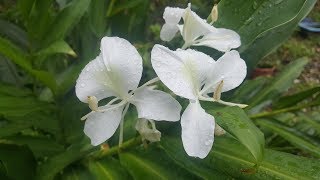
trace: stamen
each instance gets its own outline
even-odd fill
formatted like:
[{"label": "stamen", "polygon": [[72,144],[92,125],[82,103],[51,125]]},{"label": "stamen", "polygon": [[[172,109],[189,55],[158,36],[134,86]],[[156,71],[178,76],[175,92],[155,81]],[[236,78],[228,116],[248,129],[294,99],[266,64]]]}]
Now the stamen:
[{"label": "stamen", "polygon": [[120,124],[120,130],[119,134],[120,132],[119,137],[119,148],[122,144],[123,140],[123,136],[124,122],[124,117],[129,107],[130,103],[128,103],[124,109],[122,113]]},{"label": "stamen", "polygon": [[224,82],[222,79],[216,88],[216,90],[215,90],[213,98],[216,100],[220,100],[223,86]]},{"label": "stamen", "polygon": [[89,107],[92,111],[97,111],[98,109],[98,101],[96,97],[94,96],[88,96],[87,99]]}]

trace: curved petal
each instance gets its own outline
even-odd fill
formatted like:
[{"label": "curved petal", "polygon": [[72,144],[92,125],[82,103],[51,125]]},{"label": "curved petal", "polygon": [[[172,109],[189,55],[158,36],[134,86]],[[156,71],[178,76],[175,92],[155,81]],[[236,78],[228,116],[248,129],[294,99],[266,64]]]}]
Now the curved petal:
[{"label": "curved petal", "polygon": [[130,90],[136,89],[138,85],[141,78],[143,69],[142,64],[142,59],[138,52],[133,45],[129,44],[131,43],[126,40],[118,37],[104,37],[101,41],[101,47],[100,47],[103,59],[108,71],[109,76],[113,84],[119,92],[125,94]]},{"label": "curved petal", "polygon": [[124,105],[120,107],[116,108],[109,111],[101,112],[94,112],[88,116],[87,120],[86,120],[84,128],[84,132],[91,140],[91,144],[95,146],[96,146],[102,143],[110,138],[115,132],[120,123],[123,109]]},{"label": "curved petal", "polygon": [[94,96],[96,97],[98,101],[104,98],[117,95],[116,94],[113,90],[111,82],[109,77],[106,73],[107,70],[101,57],[102,56],[98,56],[98,57],[87,64],[80,74],[77,80],[75,88],[76,94],[80,101],[87,103],[87,97],[90,96]]},{"label": "curved petal", "polygon": [[[197,85],[199,86],[201,86],[203,85],[203,81],[206,79],[207,75],[215,65],[215,60],[206,54],[203,53],[192,49],[182,50],[183,49],[178,49],[176,52],[178,56],[186,62],[191,63],[192,65],[191,69],[193,74],[193,78],[196,79],[197,82],[200,82],[201,83]],[[187,61],[192,61],[190,62]]]},{"label": "curved petal", "polygon": [[219,28],[203,36],[204,37],[200,39],[198,43],[192,45],[199,46],[205,46],[209,47],[225,52],[238,47],[241,45],[240,37],[235,31],[227,29]]},{"label": "curved petal", "polygon": [[160,45],[155,45],[152,50],[151,55],[151,59],[152,65],[155,71],[162,82],[172,91],[176,94],[183,97],[194,100],[198,98],[198,92],[200,88],[202,78],[201,77],[203,69],[202,67],[210,67],[213,61],[210,57],[203,54],[203,53],[192,50],[182,50],[172,51],[165,47]]},{"label": "curved petal", "polygon": [[165,23],[162,28],[160,32],[160,36],[161,40],[166,41],[171,41],[179,30],[178,25],[176,24],[171,24]]},{"label": "curved petal", "polygon": [[225,92],[235,88],[241,84],[245,78],[247,72],[247,68],[246,64],[244,60],[240,58],[240,56],[238,52],[234,50],[225,53],[222,57],[217,60],[215,66],[208,75],[205,87],[203,88],[208,89],[210,89],[206,91],[207,93],[211,92],[215,92],[214,91],[222,79],[223,83],[222,92]]},{"label": "curved petal", "polygon": [[137,109],[139,118],[143,118],[155,120],[177,121],[180,119],[181,106],[173,97],[166,93],[162,91],[156,90],[152,90],[146,87],[138,90],[135,92],[133,97],[131,103],[135,105]]},{"label": "curved petal", "polygon": [[181,119],[182,135],[182,140],[185,151],[190,156],[202,158],[202,159],[206,157],[210,151],[212,147],[214,139],[214,135],[215,123],[214,117],[206,113],[200,105],[199,100],[194,103],[190,103],[182,115]]},{"label": "curved petal", "polygon": [[183,9],[175,7],[166,7],[164,11],[163,17],[166,23],[173,24],[178,24],[184,14],[185,10],[186,9]]},{"label": "curved petal", "polygon": [[205,35],[210,32],[215,30],[215,28],[206,22],[207,21],[203,19],[198,16],[195,12],[191,11],[190,7],[190,3],[189,6],[186,10],[185,14],[183,18],[184,20],[184,24],[182,32],[183,39],[184,39],[186,43],[194,43],[192,42],[201,36]]}]

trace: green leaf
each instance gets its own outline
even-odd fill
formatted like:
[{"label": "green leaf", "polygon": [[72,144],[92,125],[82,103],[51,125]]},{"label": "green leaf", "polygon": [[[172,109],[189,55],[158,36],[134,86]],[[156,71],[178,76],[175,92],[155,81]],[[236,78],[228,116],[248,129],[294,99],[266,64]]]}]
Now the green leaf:
[{"label": "green leaf", "polygon": [[187,171],[203,179],[231,179],[231,176],[227,174],[222,173],[204,164],[202,159],[200,159],[188,156],[184,150],[183,149],[182,141],[181,140],[177,138],[173,138],[166,136],[165,136],[161,138],[161,143],[163,150],[167,153],[169,157],[175,161],[178,165],[182,167]]},{"label": "green leaf", "polygon": [[[302,120],[304,124],[305,123],[309,124],[312,128],[314,128],[320,135],[320,122],[316,120],[315,119],[314,117],[310,116],[306,113],[298,113],[298,118]],[[320,117],[319,115],[318,113],[318,117]]]},{"label": "green leaf", "polygon": [[320,144],[310,138],[302,133],[293,128],[288,127],[270,119],[260,119],[256,121],[257,124],[263,127],[273,131],[273,132],[278,134],[285,139],[295,146],[304,150],[308,152],[317,157],[320,157]]},{"label": "green leaf", "polygon": [[265,142],[263,133],[256,127],[241,108],[237,107],[228,107],[218,110],[210,110],[206,112],[213,115],[220,126],[241,142],[251,153],[258,163],[263,159],[264,153],[264,146]]},{"label": "green leaf", "polygon": [[19,180],[32,179],[34,178],[36,166],[36,162],[31,151],[26,147],[25,146],[21,146],[5,144],[0,144],[0,161],[1,163],[4,167],[5,175],[11,179]]},{"label": "green leaf", "polygon": [[266,84],[268,79],[264,77],[260,77],[253,80],[247,80],[238,88],[230,99],[231,101],[236,102],[246,103],[260,92],[265,84]]},{"label": "green leaf", "polygon": [[38,70],[33,69],[31,63],[28,61],[27,56],[23,51],[18,48],[9,41],[5,39],[0,37],[0,53],[7,57],[9,59],[30,74],[39,80],[48,87],[55,92],[56,88],[56,82],[52,74],[49,73],[44,71]]},{"label": "green leaf", "polygon": [[107,1],[103,0],[93,0],[95,1],[91,1],[90,6],[88,13],[90,26],[91,31],[94,32],[97,37],[101,37],[104,35],[107,25],[107,20],[105,14],[106,14],[107,6]]},{"label": "green leaf", "polygon": [[31,12],[33,6],[36,0],[19,0],[17,3],[17,7],[22,16],[24,20],[27,20],[28,19]]},{"label": "green leaf", "polygon": [[34,154],[36,158],[45,157],[49,157],[58,153],[60,153],[64,151],[64,147],[56,142],[52,139],[48,138],[40,137],[24,136],[19,135],[15,136],[12,136],[4,138],[4,139],[10,143],[13,143],[19,145],[27,145],[33,153]]},{"label": "green leaf", "polygon": [[[19,45],[23,48],[26,49],[29,47],[29,43],[28,41],[26,32],[23,30],[18,26],[7,21],[1,20],[0,21],[0,34],[4,36],[9,38],[10,40]],[[21,2],[26,2],[28,1],[28,0],[24,1]],[[22,1],[18,1],[20,2]]]},{"label": "green leaf", "polygon": [[43,49],[36,53],[37,56],[46,56],[60,53],[63,54],[67,54],[72,56],[75,57],[77,56],[75,52],[73,50],[69,45],[68,43],[62,40],[58,41],[57,41],[51,44],[47,47]]},{"label": "green leaf", "polygon": [[21,97],[28,96],[32,95],[32,93],[30,89],[24,88],[19,88],[15,86],[13,86],[8,84],[0,83],[0,96],[12,96]]},{"label": "green leaf", "polygon": [[279,73],[270,83],[266,84],[265,88],[255,96],[252,99],[249,103],[249,107],[247,108],[251,109],[258,105],[267,100],[271,100],[271,99],[276,97],[286,90],[291,86],[293,82],[301,73],[308,61],[306,58],[302,58],[296,60],[285,67],[284,70]]},{"label": "green leaf", "polygon": [[134,179],[191,179],[196,177],[191,174],[175,164],[161,149],[153,147],[149,147],[144,150],[142,149],[128,152],[120,153],[120,161],[123,166],[130,172]]},{"label": "green leaf", "polygon": [[319,93],[320,93],[320,86],[316,87],[313,87],[303,91],[287,96],[282,97],[275,102],[272,106],[275,109],[279,109],[292,106],[295,105],[300,102],[308,98],[313,96],[314,94]]},{"label": "green leaf", "polygon": [[49,110],[53,108],[54,107],[50,104],[36,100],[34,97],[24,97],[24,98],[8,96],[1,96],[0,94],[1,99],[0,104],[0,115],[2,115],[6,117],[11,117],[13,116],[18,117],[16,116],[21,117],[25,116],[30,113],[39,111],[44,110]]},{"label": "green leaf", "polygon": [[37,170],[36,179],[41,180],[50,180],[54,178],[56,174],[72,163],[82,158],[86,155],[90,153],[94,148],[90,145],[85,142],[81,142],[78,144],[74,144],[72,145],[67,149],[63,152],[57,155],[50,158],[45,162],[42,164],[38,166]]},{"label": "green leaf", "polygon": [[292,179],[290,180],[299,179],[318,179],[320,176],[320,161],[296,156],[289,154],[266,149],[265,154],[265,158],[258,167],[257,171],[252,160],[248,156],[247,150],[246,152],[243,146],[242,148],[235,140],[228,138],[217,138],[215,146],[207,161],[208,165],[210,163],[218,169],[224,172],[227,172],[235,177],[249,179]]},{"label": "green leaf", "polygon": [[295,29],[298,24],[311,10],[317,0],[263,0],[255,1],[241,0],[243,1],[235,0],[221,0],[218,5],[219,11],[219,17],[214,26],[232,29],[239,33],[241,38],[242,44],[239,50],[242,58],[246,61],[250,72],[257,63],[261,59],[275,49],[289,37]]},{"label": "green leaf", "polygon": [[91,174],[92,174],[94,178],[99,179],[131,179],[130,175],[124,167],[122,167],[119,161],[113,158],[105,158],[105,159],[97,161],[89,161],[89,163],[85,166],[87,166]]},{"label": "green leaf", "polygon": [[65,169],[61,175],[57,176],[56,180],[57,179],[70,180],[90,180],[88,179],[100,180],[111,179],[109,180],[116,179],[114,180],[121,179],[132,179],[132,178],[126,170],[121,165],[119,161],[119,160],[110,157],[97,161],[90,160],[79,164],[79,163],[71,166]]},{"label": "green leaf", "polygon": [[[216,137],[212,150],[206,158],[200,161],[201,165],[200,167],[207,167],[207,169],[211,169],[227,174],[235,179],[288,179],[292,180],[297,179],[320,179],[320,162],[314,159],[310,159],[289,154],[266,149],[265,152],[265,158],[257,167],[255,164],[255,160],[247,150],[246,148],[233,138],[225,137]],[[172,155],[184,153],[183,147],[180,138],[167,136],[161,140],[164,141],[169,141],[165,143],[161,141],[161,143],[166,150]],[[186,163],[190,161],[194,161],[191,157],[187,157],[182,160],[177,159],[182,163]],[[189,171],[194,171],[191,167]],[[225,178],[215,178],[218,179],[227,179]]]},{"label": "green leaf", "polygon": [[75,24],[78,23],[81,18],[87,10],[89,6],[90,2],[90,0],[73,0],[69,5],[60,12],[51,25],[52,28],[48,29],[47,35],[44,41],[44,44],[47,45],[54,42],[58,40],[64,39],[67,33],[70,32]]}]

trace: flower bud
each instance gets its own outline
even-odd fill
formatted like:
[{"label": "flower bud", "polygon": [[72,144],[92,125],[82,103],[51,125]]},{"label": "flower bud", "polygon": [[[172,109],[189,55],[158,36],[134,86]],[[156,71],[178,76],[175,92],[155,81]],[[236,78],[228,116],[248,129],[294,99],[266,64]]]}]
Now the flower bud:
[{"label": "flower bud", "polygon": [[223,128],[216,123],[215,126],[214,133],[216,136],[220,136],[225,134],[226,132]]},{"label": "flower bud", "polygon": [[213,23],[217,21],[218,17],[218,6],[216,5],[215,4],[211,11],[211,23]]},{"label": "flower bud", "polygon": [[[151,142],[155,142],[160,141],[161,136],[161,132],[156,129],[155,126],[154,122],[152,120],[142,119],[138,119],[138,120],[135,127],[137,131],[138,131],[142,138],[142,140],[146,140]],[[152,127],[150,127],[149,122],[151,123]]]}]

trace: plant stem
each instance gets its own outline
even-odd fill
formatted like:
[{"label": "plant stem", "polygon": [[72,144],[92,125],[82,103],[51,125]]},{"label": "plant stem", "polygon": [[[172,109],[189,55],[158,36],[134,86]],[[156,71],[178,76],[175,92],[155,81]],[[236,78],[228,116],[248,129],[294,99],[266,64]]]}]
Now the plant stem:
[{"label": "plant stem", "polygon": [[138,136],[130,139],[124,142],[123,142],[121,146],[115,146],[109,149],[100,149],[100,150],[95,152],[91,154],[89,154],[88,158],[97,159],[99,159],[116,154],[122,151],[123,150],[127,149],[131,147],[133,147],[140,144],[142,141],[140,136]]},{"label": "plant stem", "polygon": [[282,113],[287,112],[295,111],[301,109],[314,106],[315,105],[317,104],[311,103],[307,103],[309,104],[305,104],[303,105],[297,106],[286,108],[281,109],[269,112],[265,112],[254,114],[250,116],[248,116],[252,119],[264,117],[266,117]]}]

